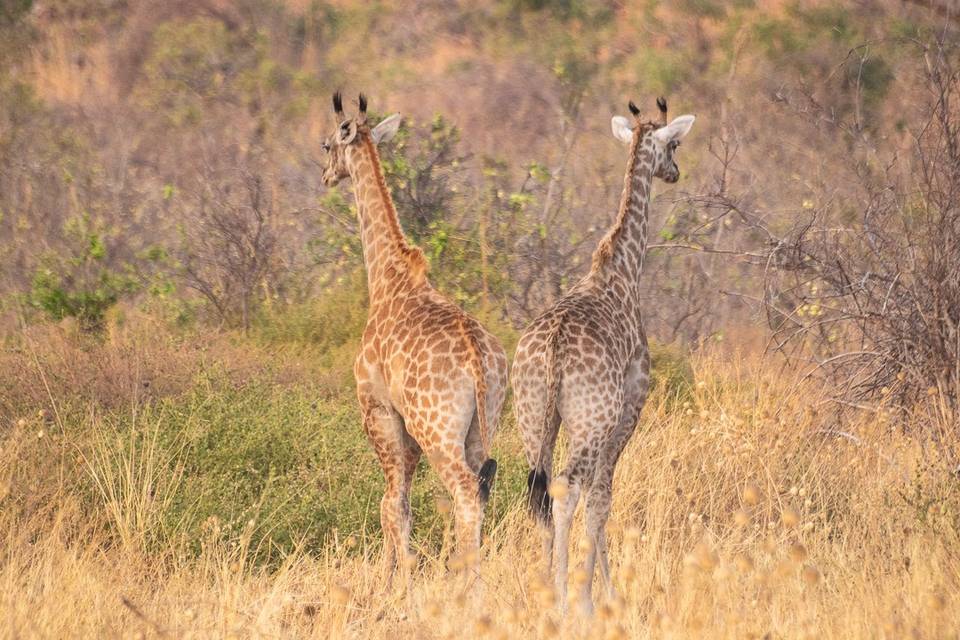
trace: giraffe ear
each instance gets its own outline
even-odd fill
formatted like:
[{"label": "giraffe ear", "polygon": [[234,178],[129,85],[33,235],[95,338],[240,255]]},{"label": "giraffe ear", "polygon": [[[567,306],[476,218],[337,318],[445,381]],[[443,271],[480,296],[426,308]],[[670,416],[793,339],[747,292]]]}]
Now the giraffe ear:
[{"label": "giraffe ear", "polygon": [[669,124],[656,130],[653,134],[656,140],[664,144],[682,139],[690,130],[695,120],[694,115],[682,115],[675,119]]},{"label": "giraffe ear", "polygon": [[611,126],[614,137],[616,138],[625,144],[631,144],[633,137],[633,131],[630,126],[630,122],[626,117],[620,116],[614,116],[611,121]]},{"label": "giraffe ear", "polygon": [[386,118],[377,125],[371,132],[371,134],[374,144],[388,141],[394,137],[398,130],[402,119],[399,113],[395,113]]},{"label": "giraffe ear", "polygon": [[356,136],[357,132],[357,126],[356,122],[352,120],[344,121],[340,126],[339,131],[340,144],[345,145],[352,143]]}]

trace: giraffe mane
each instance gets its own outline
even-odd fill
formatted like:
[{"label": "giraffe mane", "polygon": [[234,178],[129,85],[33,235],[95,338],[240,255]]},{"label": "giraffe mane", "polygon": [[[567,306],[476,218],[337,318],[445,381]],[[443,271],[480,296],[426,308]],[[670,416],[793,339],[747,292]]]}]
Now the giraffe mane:
[{"label": "giraffe mane", "polygon": [[636,169],[636,155],[639,151],[639,146],[648,134],[659,127],[659,124],[651,122],[642,122],[637,125],[642,128],[640,135],[636,136],[631,144],[627,171],[624,178],[624,187],[620,202],[616,221],[600,241],[592,256],[591,274],[600,272],[606,267],[613,255],[613,248],[616,242],[622,234],[628,210],[631,190],[631,186]]},{"label": "giraffe mane", "polygon": [[383,174],[379,155],[371,137],[369,127],[365,126],[358,133],[361,137],[363,147],[370,156],[374,174],[374,180],[382,201],[387,210],[387,217],[390,227],[390,232],[395,244],[408,268],[408,272],[413,280],[418,283],[424,281],[429,268],[429,264],[421,248],[408,242],[399,224],[399,218]]}]

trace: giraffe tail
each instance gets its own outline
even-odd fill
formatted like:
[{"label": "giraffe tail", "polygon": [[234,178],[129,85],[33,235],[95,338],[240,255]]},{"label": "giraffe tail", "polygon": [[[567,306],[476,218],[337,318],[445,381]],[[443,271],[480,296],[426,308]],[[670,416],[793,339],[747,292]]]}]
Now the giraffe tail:
[{"label": "giraffe tail", "polygon": [[[481,445],[485,453],[490,451],[491,444],[489,440],[489,429],[486,408],[487,385],[482,352],[482,343],[477,333],[478,326],[467,318],[462,318],[460,326],[469,351],[469,364],[475,381],[475,399],[477,420]],[[498,465],[494,459],[490,458],[483,463],[478,473],[478,494],[484,503],[488,500]]]},{"label": "giraffe tail", "polygon": [[545,378],[547,390],[547,396],[541,431],[540,451],[527,477],[528,493],[528,507],[535,520],[546,526],[550,526],[552,522],[552,498],[549,493],[550,473],[553,449],[559,430],[559,423],[554,419],[556,414],[561,382],[557,367],[557,355],[562,327],[559,323],[550,335],[546,345],[546,365]]},{"label": "giraffe tail", "polygon": [[[486,411],[486,387],[482,365],[478,365],[479,373],[475,386],[477,420],[482,445],[485,452],[489,451],[490,444],[488,440],[489,434]],[[478,491],[481,501],[485,504],[489,498],[490,493],[497,470],[497,461],[489,457],[481,467],[478,473]]]},{"label": "giraffe tail", "polygon": [[482,504],[488,501],[490,493],[497,470],[497,461],[491,458],[484,462],[478,474],[479,494]]},{"label": "giraffe tail", "polygon": [[489,431],[486,410],[486,399],[487,387],[483,359],[481,341],[477,333],[478,326],[467,317],[460,317],[460,327],[468,352],[468,366],[474,379],[476,412],[479,429],[481,444],[485,452],[489,451]]},{"label": "giraffe tail", "polygon": [[541,469],[532,469],[529,473],[527,478],[528,492],[528,506],[532,515],[536,521],[544,525],[549,525],[552,521],[552,499],[548,492],[548,485],[549,477],[546,471]]}]

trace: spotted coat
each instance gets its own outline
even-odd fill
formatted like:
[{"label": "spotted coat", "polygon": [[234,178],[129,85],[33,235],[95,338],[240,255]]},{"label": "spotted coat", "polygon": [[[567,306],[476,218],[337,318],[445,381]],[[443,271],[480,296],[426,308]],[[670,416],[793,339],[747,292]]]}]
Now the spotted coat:
[{"label": "spotted coat", "polygon": [[[641,313],[640,278],[648,235],[648,210],[653,176],[675,183],[680,173],[672,157],[677,143],[653,135],[665,122],[665,102],[662,123],[634,122],[629,157],[617,219],[595,250],[590,272],[553,306],[532,322],[519,340],[512,372],[516,416],[530,470],[529,478],[531,507],[544,526],[544,544],[548,570],[552,568],[558,595],[565,601],[569,529],[581,492],[586,492],[588,551],[585,568],[589,577],[579,593],[582,608],[591,609],[591,584],[596,561],[600,561],[601,577],[609,590],[610,584],[604,529],[612,500],[612,479],[617,460],[635,429],[650,386],[650,356]],[[561,422],[569,437],[569,458],[554,482],[551,477],[554,449]],[[552,482],[554,501],[546,492]]]},{"label": "spotted coat", "polygon": [[412,477],[423,452],[453,498],[459,552],[471,567],[477,566],[483,511],[496,466],[488,457],[506,392],[507,360],[500,342],[464,311],[435,290],[427,280],[427,262],[420,249],[407,243],[383,175],[375,143],[380,131],[367,125],[362,95],[360,117],[345,120],[336,95],[334,101],[339,126],[325,146],[330,154],[323,181],[329,186],[348,176],[352,181],[359,219],[364,260],[368,277],[369,313],[354,368],[364,429],[377,455],[387,481],[380,512],[388,571],[408,566],[411,524],[410,495]]}]

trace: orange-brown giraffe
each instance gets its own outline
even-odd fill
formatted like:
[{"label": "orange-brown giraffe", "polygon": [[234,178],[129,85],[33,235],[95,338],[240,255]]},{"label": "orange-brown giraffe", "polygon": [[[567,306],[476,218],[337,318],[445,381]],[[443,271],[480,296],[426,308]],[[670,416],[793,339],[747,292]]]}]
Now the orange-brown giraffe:
[{"label": "orange-brown giraffe", "polygon": [[488,457],[505,396],[507,380],[507,360],[501,344],[475,320],[435,290],[427,279],[428,264],[421,250],[407,242],[384,178],[376,146],[396,134],[401,119],[396,113],[371,128],[366,119],[366,99],[360,95],[358,117],[345,118],[339,92],[332,97],[337,127],[324,145],[329,160],[322,179],[329,187],[348,177],[352,180],[359,218],[364,260],[368,276],[369,315],[354,369],[364,429],[377,454],[386,479],[386,490],[381,503],[381,520],[388,571],[392,574],[398,563],[407,567],[411,521],[409,495],[412,478],[421,453],[425,453],[453,498],[458,550],[472,568],[477,565],[483,513],[496,469],[496,462]]}]

